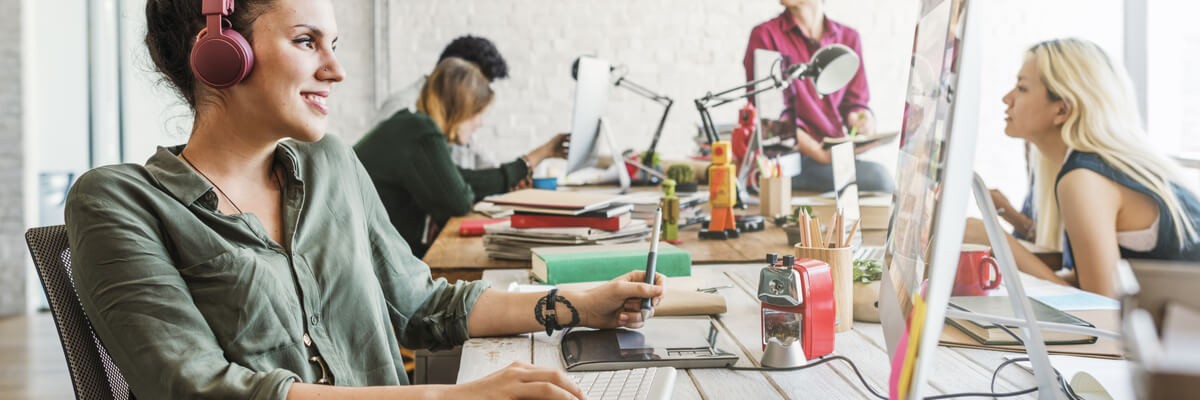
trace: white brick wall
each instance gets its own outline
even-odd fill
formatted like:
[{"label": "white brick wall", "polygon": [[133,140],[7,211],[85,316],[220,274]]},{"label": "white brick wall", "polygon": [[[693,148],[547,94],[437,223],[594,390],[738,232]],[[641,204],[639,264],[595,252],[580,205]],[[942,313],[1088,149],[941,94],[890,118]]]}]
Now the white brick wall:
[{"label": "white brick wall", "polygon": [[[691,101],[708,91],[729,88],[745,79],[741,62],[751,27],[779,15],[783,8],[771,0],[666,0],[644,1],[525,0],[507,1],[452,0],[392,1],[388,4],[390,31],[387,41],[390,88],[396,91],[432,69],[443,47],[453,38],[466,34],[482,35],[494,41],[509,62],[512,78],[496,83],[497,99],[487,117],[487,124],[476,136],[482,147],[493,149],[501,160],[515,157],[550,137],[553,133],[569,130],[574,84],[569,74],[570,63],[579,55],[592,54],[629,67],[629,79],[676,100],[659,150],[668,156],[681,157],[693,151],[690,142],[700,118]],[[898,128],[916,8],[915,2],[888,0],[828,1],[828,15],[861,30],[874,105],[884,129]],[[662,110],[659,105],[617,88],[611,94],[607,116],[622,148],[646,148]],[[357,75],[339,90],[340,101],[354,104],[353,116],[342,115],[335,118],[335,130],[354,141],[367,129],[359,107],[365,92],[351,93],[351,86],[381,91],[382,87],[349,83],[372,76]],[[345,39],[347,29],[353,29],[372,10],[368,0],[356,6],[339,7],[338,21]],[[353,75],[351,56],[369,48],[369,44],[344,42],[339,54]],[[739,105],[733,103],[713,111],[717,121],[733,122]]]},{"label": "white brick wall", "polygon": [[7,71],[0,75],[0,316],[19,314],[25,311],[26,266],[27,252],[23,236],[24,229],[23,164],[21,76],[21,47],[20,0],[0,0],[0,37],[6,39],[0,41],[0,71]]}]

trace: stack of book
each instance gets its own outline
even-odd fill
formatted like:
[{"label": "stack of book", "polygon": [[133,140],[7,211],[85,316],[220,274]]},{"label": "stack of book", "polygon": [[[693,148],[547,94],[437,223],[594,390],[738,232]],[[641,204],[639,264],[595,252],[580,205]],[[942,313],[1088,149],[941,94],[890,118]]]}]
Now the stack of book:
[{"label": "stack of book", "polygon": [[489,198],[490,202],[514,210],[510,221],[486,226],[483,243],[490,258],[514,260],[531,260],[530,249],[536,247],[618,244],[643,241],[650,233],[650,226],[644,221],[632,219],[633,205],[618,202],[622,197],[618,195],[580,192],[565,192],[534,189],[527,189]]}]

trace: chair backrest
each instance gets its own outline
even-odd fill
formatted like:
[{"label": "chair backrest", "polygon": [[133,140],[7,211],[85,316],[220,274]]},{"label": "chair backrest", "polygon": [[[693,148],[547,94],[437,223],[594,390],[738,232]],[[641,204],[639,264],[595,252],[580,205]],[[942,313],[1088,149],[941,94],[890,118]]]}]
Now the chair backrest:
[{"label": "chair backrest", "polygon": [[71,271],[71,258],[65,225],[30,228],[26,234],[27,243],[50,306],[66,359],[77,399],[83,400],[100,399],[113,399],[126,400],[132,398],[127,382],[92,329],[90,322],[85,314],[74,286]]}]

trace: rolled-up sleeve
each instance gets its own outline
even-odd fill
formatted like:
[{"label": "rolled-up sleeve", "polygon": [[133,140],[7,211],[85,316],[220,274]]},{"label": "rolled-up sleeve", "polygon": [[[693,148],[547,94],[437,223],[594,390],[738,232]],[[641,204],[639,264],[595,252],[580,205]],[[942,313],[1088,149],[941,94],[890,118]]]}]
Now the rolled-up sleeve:
[{"label": "rolled-up sleeve", "polygon": [[482,292],[489,286],[485,281],[479,281],[450,283],[444,278],[432,279],[429,267],[413,255],[407,244],[389,221],[387,214],[364,168],[356,162],[356,172],[359,186],[363,195],[363,206],[366,211],[374,268],[380,282],[388,307],[389,315],[402,345],[409,348],[449,348],[465,342],[469,337],[467,322],[468,316]]},{"label": "rolled-up sleeve", "polygon": [[463,178],[472,189],[474,196],[474,201],[481,201],[487,196],[507,192],[519,184],[529,172],[528,167],[522,159],[517,159],[495,168],[479,169],[458,169]]},{"label": "rolled-up sleeve", "polygon": [[123,190],[107,178],[102,169],[84,175],[73,187],[66,206],[66,222],[72,255],[73,277],[82,305],[96,333],[129,383],[136,397],[149,399],[204,398],[283,399],[298,375],[283,369],[258,372],[228,361],[212,330],[194,303],[188,288],[165,245],[158,221],[143,204],[138,204],[133,190]]}]

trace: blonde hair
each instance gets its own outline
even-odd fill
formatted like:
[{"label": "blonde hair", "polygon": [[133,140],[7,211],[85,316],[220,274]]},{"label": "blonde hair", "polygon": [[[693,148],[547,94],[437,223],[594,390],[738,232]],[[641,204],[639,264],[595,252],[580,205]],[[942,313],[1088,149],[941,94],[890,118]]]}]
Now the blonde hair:
[{"label": "blonde hair", "polygon": [[494,96],[488,79],[477,65],[457,57],[449,57],[439,62],[421,89],[416,105],[417,110],[429,116],[447,137],[451,143],[458,143],[459,129],[463,123],[480,114],[489,106]]},{"label": "blonde hair", "polygon": [[[1172,188],[1172,183],[1196,193],[1177,173],[1182,168],[1148,144],[1132,83],[1124,69],[1112,61],[1106,53],[1094,43],[1080,39],[1068,38],[1042,42],[1030,48],[1028,53],[1034,60],[1052,100],[1064,100],[1068,107],[1068,116],[1061,129],[1062,140],[1070,150],[1097,154],[1105,163],[1146,187],[1165,203],[1167,210],[1160,210],[1171,217],[1181,245],[1197,239],[1197,230],[1185,213],[1182,205]],[[1039,158],[1035,183],[1035,204],[1037,208],[1037,238],[1040,244],[1045,234],[1052,234],[1056,242],[1061,234],[1061,225],[1054,187],[1059,167],[1043,156]]]},{"label": "blonde hair", "polygon": [[1062,252],[1063,227],[1057,201],[1055,186],[1057,176],[1061,169],[1061,165],[1042,155],[1035,146],[1030,148],[1030,176],[1033,180],[1032,193],[1034,216],[1034,242],[1040,247]]}]

